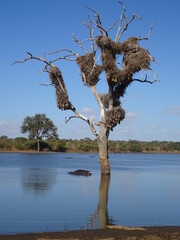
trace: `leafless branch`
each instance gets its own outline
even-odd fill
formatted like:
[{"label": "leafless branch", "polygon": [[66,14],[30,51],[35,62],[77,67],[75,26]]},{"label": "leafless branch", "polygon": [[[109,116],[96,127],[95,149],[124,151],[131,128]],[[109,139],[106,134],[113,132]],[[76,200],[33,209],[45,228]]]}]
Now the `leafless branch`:
[{"label": "leafless branch", "polygon": [[88,20],[94,25],[98,27],[102,35],[108,36],[108,32],[104,29],[102,25],[99,25],[97,21],[95,23],[92,19]]},{"label": "leafless branch", "polygon": [[113,29],[116,24],[117,24],[118,20],[116,20],[112,26],[108,28],[107,32],[109,33],[109,31]]},{"label": "leafless branch", "polygon": [[71,116],[67,119],[65,116],[65,124],[66,124],[73,118],[77,118],[77,116]]},{"label": "leafless branch", "polygon": [[69,49],[63,48],[58,50],[57,50],[53,52],[49,52],[48,54],[51,55],[61,52],[67,52],[71,53],[71,56],[76,56],[76,57],[80,55],[76,53]]},{"label": "leafless branch", "polygon": [[140,79],[132,79],[132,81],[135,81],[143,83],[147,83],[152,84],[158,81],[156,80],[158,79],[154,79],[154,81],[151,81],[147,80],[147,74],[144,80]]},{"label": "leafless branch", "polygon": [[25,60],[20,61],[16,61],[11,64],[13,65],[19,63],[25,63],[25,62],[33,59],[36,60],[43,62],[47,65],[45,66],[51,66],[52,65],[50,60],[50,62],[49,62],[45,60],[45,58],[38,57],[34,56],[29,52],[27,52],[27,58],[23,59]]},{"label": "leafless branch", "polygon": [[118,40],[119,41],[123,34],[127,29],[130,23],[136,18],[139,20],[140,20],[143,18],[135,14],[134,13],[132,17],[129,21],[128,23],[127,19],[125,15],[124,16],[126,22],[124,27],[119,35]]},{"label": "leafless branch", "polygon": [[120,33],[122,27],[122,23],[126,9],[122,2],[121,1],[117,1],[122,5],[123,9],[123,12],[121,13],[120,20],[119,28],[118,29],[115,40],[117,42],[118,41],[118,37]]},{"label": "leafless branch", "polygon": [[[157,62],[155,58],[153,56],[152,57],[148,51],[147,52],[147,53],[151,60],[157,64],[160,65],[159,62]],[[150,68],[150,70],[151,70],[151,69]]]},{"label": "leafless branch", "polygon": [[100,31],[102,35],[108,36],[108,33],[104,28],[101,21],[99,13],[95,10],[91,8],[89,8],[89,7],[85,5],[86,8],[94,13],[95,13],[96,21],[95,23],[90,17],[89,20],[93,25],[97,26]]},{"label": "leafless branch", "polygon": [[96,64],[100,59],[102,55],[103,54],[99,54],[99,57],[98,55],[96,62],[95,60]]},{"label": "leafless branch", "polygon": [[75,42],[82,48],[86,55],[88,52],[82,44],[77,38],[75,34],[73,32],[74,42]]},{"label": "leafless branch", "polygon": [[[93,33],[96,27],[95,25],[93,29],[92,29],[90,24],[84,23],[83,24],[89,29],[89,33],[91,41],[91,49],[94,57],[96,53],[95,50],[94,42],[95,38],[93,37]],[[90,18],[89,16],[89,20],[90,22]]]},{"label": "leafless branch", "polygon": [[40,84],[40,86],[51,86],[55,87],[55,85],[53,84]]},{"label": "leafless branch", "polygon": [[[123,11],[120,18],[120,22],[118,30],[116,36],[115,41],[118,42],[122,36],[123,34],[127,29],[130,23],[136,18],[139,20],[140,20],[143,18],[135,14],[133,14],[132,18],[128,21],[127,22],[127,18],[125,14],[126,9],[122,2],[120,0],[119,2],[122,6],[123,7]],[[122,28],[123,19],[125,19],[125,25],[123,29]]]},{"label": "leafless branch", "polygon": [[87,122],[92,132],[96,137],[97,139],[99,136],[91,120],[89,119],[85,116],[79,113],[73,105],[71,103],[71,110],[74,112],[75,116],[71,116],[67,119],[65,119],[65,123],[67,124],[72,118],[79,118],[86,122],[86,124]]},{"label": "leafless branch", "polygon": [[136,39],[140,41],[141,40],[149,40],[150,34],[151,36],[152,29],[154,25],[154,23],[152,23],[148,34],[146,37],[140,37],[140,36]]},{"label": "leafless branch", "polygon": [[157,81],[155,82],[159,81],[161,80],[159,80],[155,77],[160,75],[153,70],[154,69],[148,68],[151,72],[152,71],[154,77],[154,81]]},{"label": "leafless branch", "polygon": [[59,60],[65,60],[72,61],[76,61],[76,59],[74,58],[70,58],[74,56],[75,55],[65,55],[67,56],[63,56],[55,59],[51,61],[51,63],[55,62]]},{"label": "leafless branch", "polygon": [[[79,43],[83,44],[82,43],[89,41],[95,40],[95,38],[87,38],[79,42]],[[83,24],[84,24],[84,23],[83,22]]]},{"label": "leafless branch", "polygon": [[98,92],[97,94],[96,85],[90,87],[93,94],[101,110],[101,111],[105,111],[104,105],[103,104],[100,98]]}]

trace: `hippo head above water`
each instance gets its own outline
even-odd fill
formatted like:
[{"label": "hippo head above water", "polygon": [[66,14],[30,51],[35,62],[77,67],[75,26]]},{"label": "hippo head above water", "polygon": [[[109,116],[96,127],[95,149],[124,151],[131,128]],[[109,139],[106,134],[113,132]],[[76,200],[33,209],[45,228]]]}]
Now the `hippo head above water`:
[{"label": "hippo head above water", "polygon": [[72,171],[73,172],[68,172],[68,174],[79,176],[90,176],[93,174],[89,171],[85,170],[78,169],[80,170]]}]

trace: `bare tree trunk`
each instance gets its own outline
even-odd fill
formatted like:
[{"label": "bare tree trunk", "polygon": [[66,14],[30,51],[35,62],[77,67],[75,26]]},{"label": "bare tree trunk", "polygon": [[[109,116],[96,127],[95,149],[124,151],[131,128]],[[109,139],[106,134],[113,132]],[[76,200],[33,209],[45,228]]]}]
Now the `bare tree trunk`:
[{"label": "bare tree trunk", "polygon": [[37,151],[40,152],[40,141],[41,140],[37,139]]},{"label": "bare tree trunk", "polygon": [[110,167],[109,160],[108,149],[108,145],[109,129],[102,123],[105,123],[105,118],[104,113],[105,112],[101,113],[101,122],[99,136],[98,142],[99,150],[99,160],[101,168],[101,174],[104,175],[110,175]]}]

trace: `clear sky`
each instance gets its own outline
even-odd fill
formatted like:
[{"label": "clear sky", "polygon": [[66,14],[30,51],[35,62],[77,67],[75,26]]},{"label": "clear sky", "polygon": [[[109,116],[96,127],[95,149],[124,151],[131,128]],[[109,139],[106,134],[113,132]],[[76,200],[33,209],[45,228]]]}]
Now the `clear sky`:
[{"label": "clear sky", "polygon": [[[1,68],[0,75],[0,135],[6,135],[12,137],[22,136],[20,129],[23,119],[27,116],[32,116],[38,113],[45,113],[55,124],[58,128],[59,138],[78,139],[87,137],[94,138],[88,127],[85,123],[77,119],[73,119],[65,126],[65,117],[73,115],[68,111],[62,112],[56,106],[55,92],[53,87],[44,87],[39,85],[42,83],[49,83],[48,76],[46,73],[38,74],[43,66],[40,62],[30,61],[24,64],[10,65],[16,60],[20,60],[26,58],[26,50],[37,56],[43,56],[44,52],[48,52],[63,48],[67,48],[82,54],[81,48],[74,43],[72,35],[73,31],[78,37],[80,41],[88,37],[88,31],[81,23],[88,20],[87,16],[90,12],[83,6],[86,4],[90,7],[97,10],[102,17],[102,21],[105,27],[111,26],[120,16],[122,9],[117,0],[15,0],[2,0],[0,10],[0,29],[1,33],[0,38],[0,64]],[[180,141],[180,62],[179,58],[180,54],[180,0],[124,0],[123,2],[127,10],[127,17],[130,18],[134,12],[143,17],[142,21],[135,20],[123,36],[122,41],[131,36],[146,36],[154,20],[155,24],[149,41],[145,41],[141,42],[142,46],[149,49],[150,52],[161,65],[152,64],[153,69],[159,73],[160,82],[153,85],[135,82],[130,86],[125,97],[123,107],[126,111],[126,118],[121,125],[118,125],[110,135],[110,139],[119,140],[125,140],[132,139],[149,141],[154,140]],[[73,103],[80,112],[89,117],[95,116],[98,121],[99,112],[97,104],[92,95],[89,88],[83,86],[76,63],[60,61],[56,63],[60,69],[64,77],[71,102]],[[117,30],[118,24],[111,33],[113,38]],[[104,85],[97,89],[102,92],[105,91]],[[153,80],[153,76],[150,72],[148,80]],[[105,81],[102,76],[101,82]]]}]

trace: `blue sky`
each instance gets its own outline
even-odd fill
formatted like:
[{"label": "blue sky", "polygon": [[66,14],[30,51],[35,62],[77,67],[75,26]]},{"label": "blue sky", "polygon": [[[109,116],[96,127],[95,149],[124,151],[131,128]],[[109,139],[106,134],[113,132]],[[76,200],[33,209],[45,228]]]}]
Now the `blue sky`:
[{"label": "blue sky", "polygon": [[[108,28],[119,18],[122,11],[120,4],[115,0],[15,0],[2,0],[0,11],[0,28],[1,34],[0,55],[0,64],[1,68],[0,75],[0,135],[6,135],[10,137],[22,136],[20,129],[23,120],[27,115],[32,116],[38,113],[45,113],[55,124],[58,128],[59,137],[77,139],[88,137],[93,138],[93,136],[85,123],[77,119],[73,119],[65,126],[65,117],[73,115],[68,111],[62,112],[56,106],[55,92],[53,88],[40,86],[41,83],[49,83],[48,76],[46,73],[38,74],[43,66],[40,62],[30,61],[24,64],[10,65],[16,60],[20,60],[26,58],[26,50],[37,56],[43,56],[45,52],[50,52],[62,48],[66,48],[71,49],[79,54],[83,54],[81,48],[73,42],[72,32],[74,32],[80,40],[86,39],[88,35],[88,31],[82,24],[83,21],[87,21],[88,10],[83,6],[86,4],[99,12],[104,26]],[[121,125],[117,126],[111,134],[109,139],[120,140],[136,139],[148,141],[157,140],[180,141],[180,81],[179,77],[180,63],[179,59],[180,49],[180,30],[179,26],[180,22],[180,0],[174,0],[170,1],[166,0],[124,0],[123,2],[127,10],[127,17],[130,18],[134,12],[143,17],[142,21],[134,21],[123,36],[122,41],[131,36],[146,36],[149,30],[151,23],[156,21],[149,41],[140,42],[142,46],[149,49],[150,52],[161,65],[152,64],[153,69],[159,73],[160,82],[152,85],[135,82],[128,89],[124,99],[123,107],[126,111],[126,118]],[[61,70],[65,80],[70,100],[80,112],[89,117],[95,117],[98,121],[99,110],[96,102],[89,89],[83,85],[79,75],[78,66],[73,62],[58,61],[57,65]],[[105,80],[102,75],[100,83],[104,81],[103,87],[98,86],[98,90],[102,92],[106,91],[105,84]],[[114,38],[118,25],[112,31],[112,38]],[[149,73],[149,80],[153,80],[153,74]]]}]

